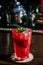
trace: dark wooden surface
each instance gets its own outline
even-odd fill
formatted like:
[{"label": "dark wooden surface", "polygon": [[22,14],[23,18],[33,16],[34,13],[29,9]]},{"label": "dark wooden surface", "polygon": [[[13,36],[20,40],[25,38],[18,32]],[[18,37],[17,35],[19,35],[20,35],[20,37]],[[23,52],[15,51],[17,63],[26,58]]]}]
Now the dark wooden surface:
[{"label": "dark wooden surface", "polygon": [[[28,62],[28,63],[23,63],[23,65],[43,65],[43,34],[36,34],[34,33],[32,35],[31,53],[34,55],[34,59],[31,62]],[[7,64],[7,65],[22,65],[22,64],[14,62],[11,61],[10,57],[11,55],[10,54],[9,55],[3,55],[3,54],[1,55],[1,52],[4,52],[4,51],[1,51],[2,49],[1,49],[1,43],[0,43],[0,65],[3,64],[3,65],[6,65]],[[11,49],[9,50],[12,51]],[[0,40],[1,40],[1,37]],[[9,47],[12,48],[12,47]],[[1,35],[0,35],[1,36]],[[1,42],[1,41],[0,41]],[[4,45],[3,46],[4,46]],[[4,49],[3,50],[4,50]]]}]

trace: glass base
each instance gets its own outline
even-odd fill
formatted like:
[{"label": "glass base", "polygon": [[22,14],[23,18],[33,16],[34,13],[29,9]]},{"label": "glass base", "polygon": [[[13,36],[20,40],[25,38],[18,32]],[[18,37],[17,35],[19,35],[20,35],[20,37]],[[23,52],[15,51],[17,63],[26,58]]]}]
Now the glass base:
[{"label": "glass base", "polygon": [[14,53],[11,57],[11,60],[14,62],[20,63],[24,63],[32,61],[34,57],[33,54],[30,53],[28,57],[26,59],[22,60],[17,60],[16,61],[15,56]]}]

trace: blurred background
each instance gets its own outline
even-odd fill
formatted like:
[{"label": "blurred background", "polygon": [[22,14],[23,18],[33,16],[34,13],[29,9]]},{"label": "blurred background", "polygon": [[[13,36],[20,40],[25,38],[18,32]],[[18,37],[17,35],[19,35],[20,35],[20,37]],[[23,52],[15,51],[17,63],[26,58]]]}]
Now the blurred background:
[{"label": "blurred background", "polygon": [[[29,10],[31,4],[32,8],[33,9],[34,9],[39,5],[41,0],[16,0],[19,1],[20,1],[27,11]],[[0,3],[1,4],[5,6],[6,9],[7,7],[7,6],[12,4],[16,1],[15,0],[1,0]]]},{"label": "blurred background", "polygon": [[[0,14],[0,27],[15,27],[16,26],[16,24],[18,25],[18,24],[24,27],[27,27],[30,28],[31,27],[32,29],[43,29],[43,0],[2,0],[0,1],[0,13],[2,13]],[[23,10],[22,10],[22,13],[20,14],[21,10],[20,11],[19,10],[18,11],[17,10],[15,11],[16,8],[19,8],[19,6],[20,6]],[[17,5],[17,2],[20,2],[21,3],[21,5],[19,4],[19,5]],[[15,17],[17,17],[18,16],[19,18],[17,20],[15,20]],[[19,11],[19,13],[17,13]],[[17,14],[17,16],[15,14]],[[20,21],[18,22],[18,21]],[[15,23],[17,23],[15,24]],[[16,4],[15,3],[16,3]],[[19,16],[18,15],[19,15]],[[19,20],[20,19],[20,20]],[[17,20],[18,20],[18,21]],[[14,21],[15,21],[15,22]],[[22,22],[22,23],[21,23]]]}]

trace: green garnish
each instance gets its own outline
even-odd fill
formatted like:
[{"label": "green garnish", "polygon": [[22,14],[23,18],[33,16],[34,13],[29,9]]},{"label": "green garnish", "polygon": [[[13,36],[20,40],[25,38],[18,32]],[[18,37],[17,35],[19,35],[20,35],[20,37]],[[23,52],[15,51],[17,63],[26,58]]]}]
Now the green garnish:
[{"label": "green garnish", "polygon": [[18,25],[17,28],[18,28],[18,32],[22,32],[23,31],[23,27],[22,27]]}]

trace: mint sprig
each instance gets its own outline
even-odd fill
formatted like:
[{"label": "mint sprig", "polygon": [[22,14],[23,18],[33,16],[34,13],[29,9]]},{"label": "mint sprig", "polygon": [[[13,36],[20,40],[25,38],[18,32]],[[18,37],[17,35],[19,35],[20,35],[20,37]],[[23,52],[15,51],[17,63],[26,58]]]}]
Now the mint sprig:
[{"label": "mint sprig", "polygon": [[23,31],[23,27],[22,27],[18,25],[17,28],[18,28],[18,32],[22,32]]}]

